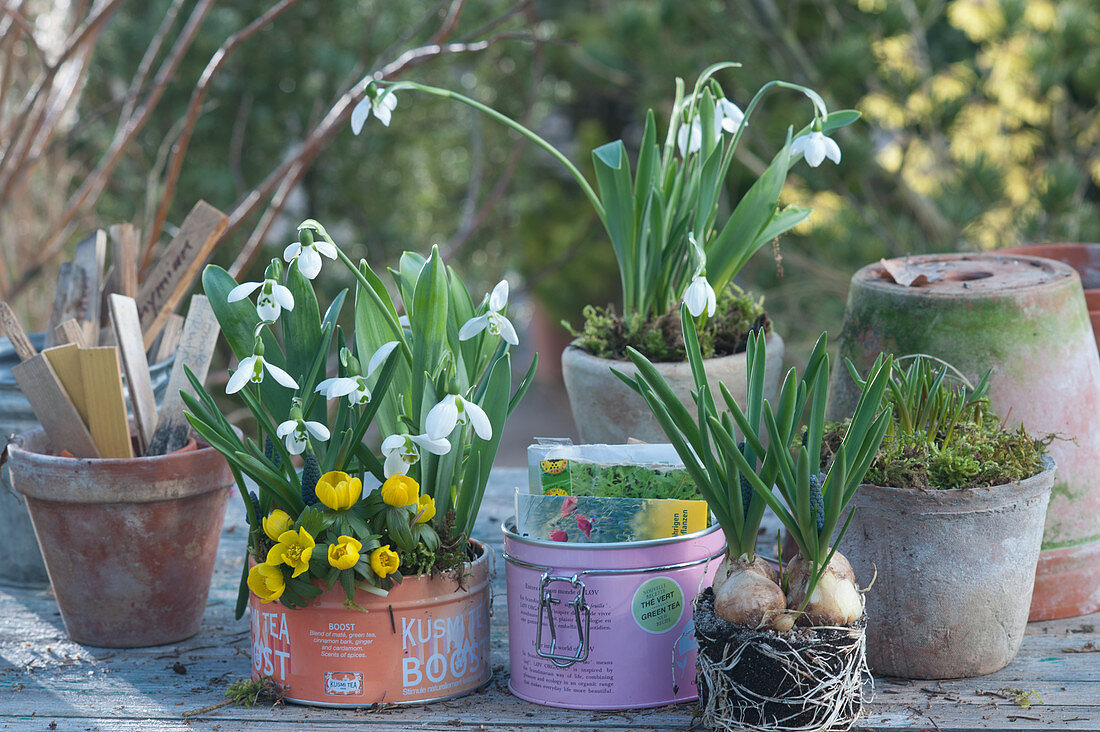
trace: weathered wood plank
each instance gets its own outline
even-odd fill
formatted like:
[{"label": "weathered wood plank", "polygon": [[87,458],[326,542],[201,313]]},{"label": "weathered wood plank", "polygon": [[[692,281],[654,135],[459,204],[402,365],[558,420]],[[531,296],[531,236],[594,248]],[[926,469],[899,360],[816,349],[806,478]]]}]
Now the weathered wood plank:
[{"label": "weathered wood plank", "polygon": [[119,354],[125,370],[138,441],[140,454],[144,454],[152,438],[157,420],[157,407],[142,337],[142,332],[135,302],[131,297],[112,293],[108,298],[108,307],[115,335],[119,345]]},{"label": "weathered wood plank", "polygon": [[206,297],[202,295],[194,295],[191,300],[168,384],[167,391],[157,418],[155,430],[149,442],[147,455],[159,455],[181,448],[186,444],[190,426],[184,415],[184,405],[180,391],[192,391],[184,369],[190,369],[200,383],[205,381],[213,351],[220,331],[220,326]]},{"label": "weathered wood plank", "polygon": [[191,210],[167,249],[143,283],[136,298],[144,332],[144,345],[147,350],[160,331],[168,315],[173,312],[188,290],[228,224],[228,218],[221,212],[204,201],[199,201]]}]

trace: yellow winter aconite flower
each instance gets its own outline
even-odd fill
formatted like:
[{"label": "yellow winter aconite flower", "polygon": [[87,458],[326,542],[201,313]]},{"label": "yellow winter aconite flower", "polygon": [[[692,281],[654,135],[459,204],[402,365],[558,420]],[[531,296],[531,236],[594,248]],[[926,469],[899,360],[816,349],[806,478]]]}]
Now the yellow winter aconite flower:
[{"label": "yellow winter aconite flower", "polygon": [[315,543],[314,538],[302,527],[297,531],[289,530],[281,534],[278,538],[278,543],[270,549],[265,564],[276,566],[282,562],[293,568],[292,577],[297,577],[308,569],[310,559]]},{"label": "yellow winter aconite flower", "polygon": [[321,476],[316,485],[315,492],[318,499],[326,506],[335,510],[345,510],[350,508],[360,499],[362,492],[362,481],[358,478],[354,478],[342,471],[330,471]]},{"label": "yellow winter aconite flower", "polygon": [[341,570],[349,569],[357,564],[362,546],[361,542],[350,536],[340,535],[336,544],[329,544],[328,559],[330,565]]},{"label": "yellow winter aconite flower", "polygon": [[381,488],[381,497],[386,504],[399,507],[408,505],[418,500],[419,484],[411,477],[401,474],[397,474],[386,479]]},{"label": "yellow winter aconite flower", "polygon": [[263,530],[268,537],[274,541],[278,541],[278,537],[293,526],[293,522],[289,514],[284,511],[279,509],[275,509],[266,517],[262,519]]},{"label": "yellow winter aconite flower", "polygon": [[418,511],[419,515],[415,523],[425,523],[429,521],[434,517],[436,510],[434,499],[427,495],[421,495],[418,500]]},{"label": "yellow winter aconite flower", "polygon": [[251,591],[260,598],[263,603],[269,603],[279,598],[285,590],[285,580],[282,570],[276,566],[265,564],[254,565],[250,570],[247,579],[247,584]]},{"label": "yellow winter aconite flower", "polygon": [[375,574],[381,578],[391,574],[398,569],[400,562],[399,556],[387,544],[374,550],[371,555],[370,560],[370,565]]}]

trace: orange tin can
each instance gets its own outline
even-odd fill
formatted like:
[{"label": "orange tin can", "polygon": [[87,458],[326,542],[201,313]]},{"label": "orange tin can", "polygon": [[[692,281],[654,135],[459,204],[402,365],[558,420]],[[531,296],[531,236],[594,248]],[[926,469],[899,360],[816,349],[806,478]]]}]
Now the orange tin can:
[{"label": "orange tin can", "polygon": [[489,660],[490,561],[488,548],[482,546],[482,552],[460,579],[453,572],[436,577],[407,577],[384,597],[358,590],[354,601],[368,612],[344,607],[345,594],[339,584],[323,593],[306,608],[292,609],[277,603],[263,603],[254,595],[250,596],[252,677],[271,676],[290,702],[327,707],[360,707],[377,703],[418,704],[462,696],[486,684],[492,675]]}]

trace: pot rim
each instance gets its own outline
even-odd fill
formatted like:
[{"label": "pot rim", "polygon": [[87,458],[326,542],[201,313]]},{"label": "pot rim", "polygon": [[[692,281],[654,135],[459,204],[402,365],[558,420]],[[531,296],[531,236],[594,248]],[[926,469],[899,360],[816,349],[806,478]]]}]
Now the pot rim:
[{"label": "pot rim", "polygon": [[908,506],[917,500],[947,508],[968,506],[973,510],[989,508],[1001,504],[1014,502],[1020,498],[1050,492],[1056,476],[1057,464],[1048,453],[1041,457],[1044,466],[1042,470],[1026,478],[986,487],[951,489],[933,489],[887,486],[882,486],[872,483],[862,483],[856,493],[857,504],[861,494],[877,493],[883,501],[897,500]]},{"label": "pot rim", "polygon": [[890,294],[901,297],[917,297],[926,299],[959,300],[987,299],[1013,296],[1017,292],[1033,293],[1063,288],[1075,281],[1080,285],[1080,276],[1072,267],[1057,260],[1037,256],[1002,253],[1003,251],[927,254],[891,258],[913,262],[935,262],[972,261],[979,263],[985,260],[1011,260],[1022,261],[1051,273],[1052,277],[1046,281],[991,290],[962,290],[954,292],[930,289],[923,287],[907,287],[883,277],[884,268],[881,262],[874,262],[861,267],[852,277],[850,295],[858,289]]},{"label": "pot rim", "polygon": [[[220,490],[230,490],[233,480],[224,456],[199,438],[189,437],[196,442],[195,449],[183,449],[162,455],[127,458],[91,458],[69,457],[34,451],[27,446],[27,442],[48,441],[49,437],[42,427],[15,435],[7,444],[8,462],[13,474],[12,486],[27,498],[59,503],[84,504],[108,504],[115,503],[140,504],[196,497]],[[17,475],[26,472],[25,479]]]},{"label": "pot rim", "polygon": [[[605,363],[611,365],[620,365],[630,368],[634,368],[633,362],[626,360],[607,358],[594,355],[577,345],[580,338],[576,338],[563,350],[562,355],[563,361],[566,357],[575,358],[580,361]],[[705,358],[703,363],[712,363],[730,360],[745,360],[747,351],[743,350],[734,354]],[[772,328],[768,330],[765,343],[771,349],[776,342],[783,343],[783,338]],[[688,364],[687,358],[682,360],[653,362],[653,365],[659,369],[663,367],[673,367]]]}]

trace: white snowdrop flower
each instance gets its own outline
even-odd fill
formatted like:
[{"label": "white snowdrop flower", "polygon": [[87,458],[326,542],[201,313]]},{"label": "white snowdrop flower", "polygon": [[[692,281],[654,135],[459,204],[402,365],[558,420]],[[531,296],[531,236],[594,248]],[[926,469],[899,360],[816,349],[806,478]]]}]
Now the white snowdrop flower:
[{"label": "white snowdrop flower", "polygon": [[392,352],[399,345],[398,341],[394,340],[382,344],[374,353],[369,360],[365,376],[369,377],[387,358]]},{"label": "white snowdrop flower", "polygon": [[492,426],[485,412],[480,406],[457,395],[451,394],[446,396],[428,412],[425,422],[425,431],[429,438],[436,439],[446,437],[451,433],[458,424],[471,424],[476,434],[483,440],[489,440],[492,436]]},{"label": "white snowdrop flower", "polygon": [[240,360],[238,367],[229,380],[226,389],[226,394],[233,394],[241,390],[247,382],[258,384],[263,382],[265,369],[279,383],[288,388],[295,389],[299,388],[297,382],[284,370],[264,360],[263,356],[255,354]]},{"label": "white snowdrop flower", "polygon": [[319,383],[315,391],[324,395],[326,399],[333,399],[347,396],[349,403],[354,406],[368,403],[372,397],[363,376],[356,376],[327,378]]},{"label": "white snowdrop flower", "polygon": [[802,153],[807,163],[812,167],[818,167],[827,157],[838,165],[841,160],[841,151],[836,142],[819,131],[813,131],[799,137],[792,142],[790,150],[792,155]]},{"label": "white snowdrop flower", "polygon": [[501,313],[507,304],[509,289],[507,281],[502,279],[494,288],[490,296],[488,313],[470,319],[460,328],[459,337],[460,341],[468,340],[487,328],[490,334],[499,335],[507,342],[512,345],[518,345],[519,341],[518,336],[510,320]]},{"label": "white snowdrop flower", "polygon": [[439,455],[447,454],[451,448],[450,442],[445,438],[433,439],[424,434],[418,435],[401,434],[388,436],[382,443],[381,450],[385,458],[384,467],[384,474],[386,478],[399,474],[405,474],[410,466],[416,463],[420,458],[420,449],[424,449],[434,454]]},{"label": "white snowdrop flower", "polygon": [[277,426],[277,436],[284,439],[288,452],[293,455],[298,455],[305,451],[310,437],[320,441],[327,441],[330,436],[329,430],[322,424],[318,422],[299,419],[290,419]]},{"label": "white snowdrop flower", "polygon": [[288,264],[297,259],[300,272],[308,279],[313,280],[320,271],[322,263],[321,255],[333,260],[337,258],[337,251],[335,246],[329,242],[322,239],[316,239],[312,243],[304,245],[299,241],[293,242],[286,247],[283,255],[284,259]]},{"label": "white snowdrop flower", "polygon": [[382,91],[373,96],[367,94],[354,108],[351,117],[351,124],[354,134],[359,135],[367,119],[373,114],[383,125],[388,127],[390,123],[392,112],[397,106],[397,100],[394,92]]},{"label": "white snowdrop flower", "polygon": [[695,276],[685,291],[683,301],[687,306],[689,313],[694,317],[699,317],[705,310],[709,318],[714,316],[716,309],[716,293],[705,276],[700,274]]},{"label": "white snowdrop flower", "polygon": [[735,134],[744,122],[744,113],[736,104],[724,97],[716,100],[715,119],[715,135],[719,135],[719,130],[723,130],[731,134]]},{"label": "white snowdrop flower", "polygon": [[256,301],[257,313],[262,321],[273,322],[277,320],[283,309],[290,311],[294,309],[294,302],[292,294],[288,288],[273,279],[269,278],[259,282],[245,282],[233,288],[227,296],[227,301],[231,303],[245,299],[258,289],[261,289]]},{"label": "white snowdrop flower", "polygon": [[700,121],[697,117],[691,121],[690,124],[682,124],[677,131],[677,146],[682,158],[686,158],[690,154],[698,152],[701,148],[702,138],[702,129]]}]

